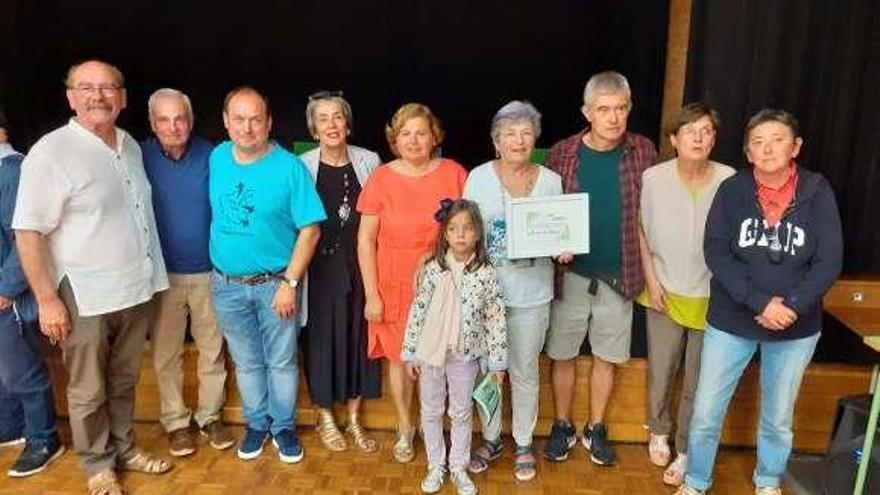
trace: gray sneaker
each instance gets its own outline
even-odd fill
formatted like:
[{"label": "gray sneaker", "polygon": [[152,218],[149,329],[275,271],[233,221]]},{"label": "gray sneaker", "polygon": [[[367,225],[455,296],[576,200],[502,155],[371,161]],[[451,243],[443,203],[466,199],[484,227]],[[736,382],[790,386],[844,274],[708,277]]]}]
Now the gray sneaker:
[{"label": "gray sneaker", "polygon": [[674,495],[705,495],[705,491],[695,489],[683,483],[679,488]]},{"label": "gray sneaker", "polygon": [[428,472],[421,484],[421,488],[422,492],[431,494],[439,492],[442,488],[444,483],[446,471],[442,466],[438,467],[429,468]]}]

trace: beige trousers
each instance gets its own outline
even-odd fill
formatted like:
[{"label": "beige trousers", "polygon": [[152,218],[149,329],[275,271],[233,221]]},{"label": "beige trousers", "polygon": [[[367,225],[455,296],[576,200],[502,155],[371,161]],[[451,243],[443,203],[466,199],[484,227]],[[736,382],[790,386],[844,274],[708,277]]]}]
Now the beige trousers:
[{"label": "beige trousers", "polygon": [[97,316],[81,317],[69,282],[64,278],[58,291],[68,310],[73,325],[69,338],[62,342],[63,361],[69,377],[67,393],[69,418],[74,448],[80,459],[80,467],[90,476],[106,469],[113,469],[118,461],[134,454],[134,438],[133,421],[135,393],[146,335],[156,306],[150,301],[125,309]]},{"label": "beige trousers", "polygon": [[189,426],[193,414],[184,402],[183,391],[183,354],[188,316],[192,335],[199,353],[197,371],[199,382],[198,404],[194,416],[196,423],[201,427],[220,418],[225,399],[226,369],[222,335],[217,324],[212,302],[210,272],[192,274],[169,274],[170,288],[158,296],[157,318],[150,332],[150,338],[161,403],[160,422],[168,432]]},{"label": "beige trousers", "polygon": [[678,453],[686,454],[687,448],[688,428],[692,414],[694,397],[699,374],[701,353],[704,331],[686,328],[678,324],[666,315],[650,309],[646,309],[646,317],[648,352],[648,426],[651,433],[658,435],[670,435],[672,428],[672,421],[670,411],[673,385],[684,353],[684,369],[681,393],[676,420],[675,446]]}]

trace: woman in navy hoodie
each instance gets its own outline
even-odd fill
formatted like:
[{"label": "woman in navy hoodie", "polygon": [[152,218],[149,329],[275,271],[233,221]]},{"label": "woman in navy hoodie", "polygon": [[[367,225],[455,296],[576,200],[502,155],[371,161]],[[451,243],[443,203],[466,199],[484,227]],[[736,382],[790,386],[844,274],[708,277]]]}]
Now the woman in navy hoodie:
[{"label": "woman in navy hoodie", "polygon": [[764,109],[752,117],[746,126],[744,150],[753,167],[743,169],[720,185],[709,213],[704,238],[704,257],[712,274],[709,307],[701,360],[712,365],[701,367],[688,440],[689,464],[680,495],[703,494],[712,484],[712,472],[724,417],[738,381],[755,352],[760,348],[760,419],[757,436],[757,464],[753,477],[757,495],[781,494],[781,481],[791,449],[793,409],[804,372],[812,357],[822,326],[822,297],[840,273],[842,261],[842,236],[838,210],[832,190],[825,177],[799,167],[795,161],[802,144],[796,119],[785,111]]}]

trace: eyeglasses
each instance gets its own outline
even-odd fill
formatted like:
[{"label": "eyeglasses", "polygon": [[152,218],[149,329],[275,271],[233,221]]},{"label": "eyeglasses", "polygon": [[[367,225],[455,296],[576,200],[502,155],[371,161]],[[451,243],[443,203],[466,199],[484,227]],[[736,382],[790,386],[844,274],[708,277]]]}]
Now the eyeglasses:
[{"label": "eyeglasses", "polygon": [[765,231],[769,242],[769,246],[766,252],[769,260],[773,264],[780,264],[782,261],[782,250],[783,248],[778,235],[778,225],[770,227]]},{"label": "eyeglasses", "polygon": [[715,129],[711,127],[696,128],[688,126],[683,126],[679,132],[682,136],[694,137],[698,134],[702,137],[713,137],[716,133]]},{"label": "eyeglasses", "polygon": [[313,101],[331,98],[339,98],[343,97],[343,91],[339,90],[337,91],[319,91],[308,96],[309,101]]},{"label": "eyeglasses", "polygon": [[90,94],[98,92],[107,95],[111,95],[115,94],[123,88],[117,85],[101,85],[81,84],[68,89],[83,92],[81,93]]}]

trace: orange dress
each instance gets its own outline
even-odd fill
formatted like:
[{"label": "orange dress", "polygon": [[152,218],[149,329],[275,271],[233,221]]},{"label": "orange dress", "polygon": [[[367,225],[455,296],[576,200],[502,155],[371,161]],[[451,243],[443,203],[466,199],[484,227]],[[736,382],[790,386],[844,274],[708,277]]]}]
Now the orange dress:
[{"label": "orange dress", "polygon": [[379,220],[376,261],[379,294],[383,303],[383,316],[380,322],[369,322],[368,341],[368,356],[373,359],[384,357],[396,363],[401,362],[401,350],[409,308],[414,296],[416,262],[425,254],[432,250],[439,228],[434,216],[444,198],[457,199],[461,197],[467,173],[462,166],[452,160],[442,159],[436,168],[428,174],[418,177],[405,176],[394,171],[387,165],[380,166],[371,174],[360,195],[356,209],[362,214],[377,215]]}]

